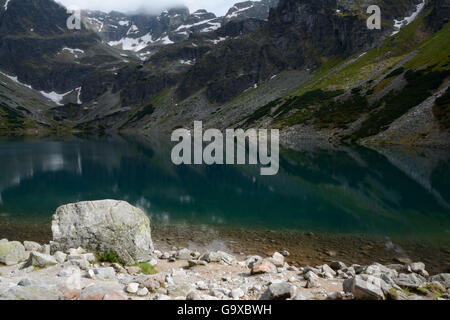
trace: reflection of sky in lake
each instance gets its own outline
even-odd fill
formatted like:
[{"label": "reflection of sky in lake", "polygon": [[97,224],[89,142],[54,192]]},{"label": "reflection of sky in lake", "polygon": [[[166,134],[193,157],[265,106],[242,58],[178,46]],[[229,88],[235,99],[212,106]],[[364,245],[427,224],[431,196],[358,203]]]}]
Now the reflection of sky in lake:
[{"label": "reflection of sky in lake", "polygon": [[259,176],[259,166],[175,166],[171,163],[169,146],[161,146],[158,141],[117,137],[117,138],[16,140],[0,140],[0,213],[16,217],[33,217],[49,220],[57,206],[70,202],[111,198],[125,200],[144,209],[156,223],[229,225],[246,227],[281,228],[309,231],[448,236],[450,192],[448,179],[450,170],[448,153],[436,151],[402,151],[395,149],[385,149],[378,152],[364,148],[337,147],[332,149],[309,148],[299,151],[286,150],[282,152],[280,173],[275,177]]}]

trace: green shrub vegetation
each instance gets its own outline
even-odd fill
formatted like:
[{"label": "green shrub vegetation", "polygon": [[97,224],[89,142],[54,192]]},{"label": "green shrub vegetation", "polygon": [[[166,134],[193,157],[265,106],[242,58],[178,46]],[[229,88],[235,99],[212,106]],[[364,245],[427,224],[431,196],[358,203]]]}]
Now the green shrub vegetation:
[{"label": "green shrub vegetation", "polygon": [[367,120],[363,122],[360,129],[353,134],[353,140],[375,135],[384,130],[395,120],[402,116],[412,108],[418,105],[430,96],[433,90],[436,90],[450,73],[448,70],[444,71],[431,71],[432,67],[422,70],[415,71],[409,69],[405,74],[405,78],[408,82],[404,89],[398,92],[392,91],[375,105],[383,107],[372,113]]},{"label": "green shrub vegetation", "polygon": [[395,77],[404,73],[404,69],[405,68],[401,67],[396,69],[395,70],[388,74],[385,78],[386,79],[390,78]]},{"label": "green shrub vegetation", "polygon": [[112,252],[108,252],[102,253],[99,257],[98,255],[98,260],[102,262],[106,262],[115,263],[121,264],[120,260],[117,255],[116,253],[111,251]]},{"label": "green shrub vegetation", "polygon": [[127,124],[131,124],[136,122],[140,120],[146,116],[149,115],[153,114],[155,110],[154,106],[150,103],[145,106],[140,110],[133,114],[131,117],[122,127],[126,125]]},{"label": "green shrub vegetation", "polygon": [[140,267],[142,273],[146,275],[150,275],[157,274],[158,272],[154,266],[146,262],[141,262],[143,263],[137,263],[136,266]]}]

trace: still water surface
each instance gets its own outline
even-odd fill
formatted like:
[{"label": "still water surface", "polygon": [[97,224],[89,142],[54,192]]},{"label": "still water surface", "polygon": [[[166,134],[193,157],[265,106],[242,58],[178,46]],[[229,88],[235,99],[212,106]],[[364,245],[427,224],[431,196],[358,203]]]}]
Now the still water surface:
[{"label": "still water surface", "polygon": [[448,152],[435,150],[413,150],[385,149],[377,151],[361,147],[340,146],[327,148],[309,147],[298,150],[281,150],[280,171],[277,176],[260,176],[258,166],[174,166],[170,159],[170,146],[155,140],[122,136],[112,137],[17,139],[4,138],[0,140],[0,224],[9,221],[49,221],[58,205],[85,200],[108,199],[125,200],[145,210],[154,224],[183,225],[201,225],[240,228],[282,230],[435,239],[448,239],[450,232],[450,159]]}]

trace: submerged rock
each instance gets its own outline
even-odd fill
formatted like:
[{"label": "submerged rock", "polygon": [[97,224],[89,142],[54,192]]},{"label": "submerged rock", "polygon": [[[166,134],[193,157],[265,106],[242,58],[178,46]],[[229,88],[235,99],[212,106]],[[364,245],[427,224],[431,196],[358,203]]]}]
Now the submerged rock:
[{"label": "submerged rock", "polygon": [[151,236],[150,221],[143,211],[123,201],[107,200],[83,202],[62,206],[57,209],[53,217],[52,224],[53,241],[52,246],[53,251],[65,251],[71,248],[80,247],[100,253],[114,253],[121,262],[126,265],[132,265],[138,262],[145,262],[151,260],[151,254],[154,250]]}]

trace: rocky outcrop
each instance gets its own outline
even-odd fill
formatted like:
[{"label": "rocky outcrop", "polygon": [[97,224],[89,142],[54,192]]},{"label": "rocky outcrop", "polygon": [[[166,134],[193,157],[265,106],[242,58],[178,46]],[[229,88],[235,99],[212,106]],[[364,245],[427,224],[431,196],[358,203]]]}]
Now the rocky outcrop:
[{"label": "rocky outcrop", "polygon": [[25,252],[25,248],[24,247],[20,242],[14,241],[1,240],[0,243],[0,264],[10,265],[14,265],[19,263],[20,262],[24,259]]},{"label": "rocky outcrop", "polygon": [[[325,61],[335,56],[348,57],[358,52],[364,51],[382,43],[392,32],[392,26],[385,27],[380,30],[369,30],[366,25],[367,15],[366,11],[367,7],[360,5],[357,9],[349,8],[344,12],[336,11],[336,0],[321,1],[303,0],[281,0],[277,8],[271,10],[267,23],[260,22],[260,29],[250,20],[245,20],[242,24],[232,23],[219,29],[217,33],[224,35],[228,34],[236,35],[245,30],[254,30],[245,36],[236,39],[232,39],[215,48],[196,63],[183,79],[178,89],[178,95],[182,100],[206,86],[208,99],[212,102],[224,103],[244,91],[286,69],[317,68]],[[409,1],[401,1],[401,5],[389,6],[384,6],[384,14],[389,17],[405,14],[415,5]],[[392,20],[385,25],[393,24]]]},{"label": "rocky outcrop", "polygon": [[70,248],[83,247],[102,254],[114,254],[124,265],[132,265],[138,262],[149,261],[154,248],[151,237],[150,221],[143,211],[123,201],[103,200],[104,201],[83,202],[62,206],[56,210],[52,222],[52,230],[53,236],[52,251],[64,251]]}]

